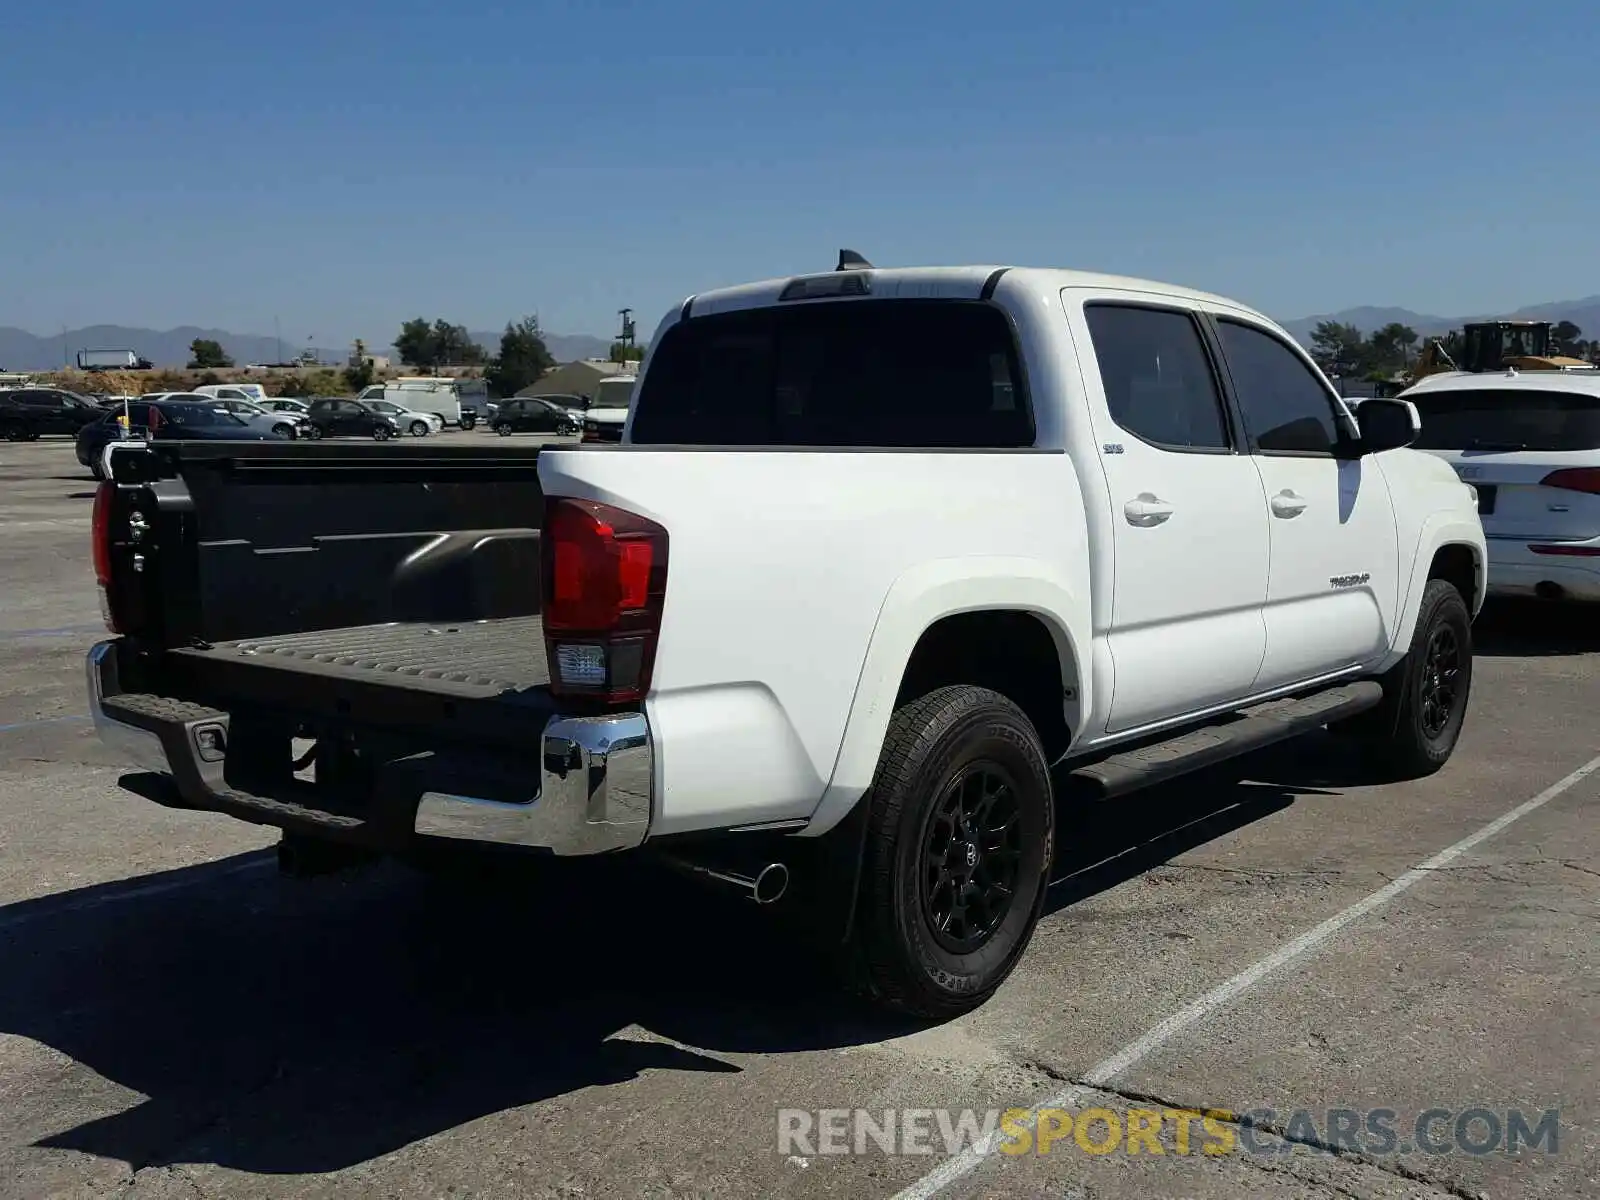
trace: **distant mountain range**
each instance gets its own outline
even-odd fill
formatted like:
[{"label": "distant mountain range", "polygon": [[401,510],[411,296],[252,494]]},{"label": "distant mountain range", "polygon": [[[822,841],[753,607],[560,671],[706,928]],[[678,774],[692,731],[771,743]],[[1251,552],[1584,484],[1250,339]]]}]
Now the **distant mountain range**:
[{"label": "distant mountain range", "polygon": [[[189,343],[198,338],[217,340],[237,364],[268,363],[295,356],[304,348],[271,337],[186,326],[164,331],[101,324],[43,338],[15,327],[0,327],[0,371],[43,371],[74,364],[77,350],[132,350],[159,367],[181,367],[189,360]],[[1534,305],[1508,312],[1464,317],[1445,317],[1419,313],[1403,308],[1364,306],[1282,322],[1287,331],[1307,345],[1314,326],[1328,320],[1354,325],[1366,334],[1393,322],[1408,325],[1424,337],[1441,334],[1472,320],[1502,317],[1574,322],[1588,338],[1600,337],[1600,296]],[[557,361],[566,362],[607,356],[612,340],[583,334],[545,334],[546,343]],[[499,347],[499,332],[475,332],[471,336],[491,354]],[[342,364],[348,355],[348,347],[316,351],[321,361]],[[366,343],[376,353],[394,354],[391,346],[380,350],[375,339]]]},{"label": "distant mountain range", "polygon": [[1583,299],[1539,304],[1511,311],[1460,317],[1446,317],[1417,313],[1407,309],[1365,306],[1283,322],[1283,327],[1304,344],[1308,344],[1312,330],[1322,321],[1332,321],[1355,326],[1364,333],[1369,333],[1393,322],[1407,325],[1423,337],[1437,336],[1471,321],[1501,319],[1521,319],[1546,320],[1555,323],[1571,320],[1588,338],[1600,337],[1600,294]]},{"label": "distant mountain range", "polygon": [[[271,363],[298,356],[306,347],[268,336],[235,334],[229,331],[186,326],[164,331],[112,325],[95,325],[44,338],[15,327],[0,327],[0,371],[42,371],[75,365],[78,350],[130,350],[160,367],[183,367],[190,359],[190,344],[197,339],[215,339],[238,365]],[[608,355],[611,340],[587,335],[545,334],[545,340],[555,359],[564,362]],[[349,347],[315,349],[319,360],[342,365],[348,357]],[[474,333],[472,337],[492,353],[499,348],[500,333]],[[392,347],[381,348],[375,339],[366,341],[371,353],[393,355]]]}]

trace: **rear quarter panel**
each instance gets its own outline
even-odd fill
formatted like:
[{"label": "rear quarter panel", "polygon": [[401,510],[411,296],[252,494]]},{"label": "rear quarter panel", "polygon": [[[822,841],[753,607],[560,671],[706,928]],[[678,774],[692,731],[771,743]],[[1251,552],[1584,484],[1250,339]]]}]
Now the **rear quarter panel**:
[{"label": "rear quarter panel", "polygon": [[669,564],[663,626],[648,711],[657,748],[659,804],[651,834],[812,817],[825,793],[841,816],[869,782],[906,660],[922,630],[943,615],[986,608],[1018,608],[1038,612],[1065,648],[1088,643],[1086,531],[1079,488],[1068,456],[1050,451],[971,452],[670,449],[624,446],[543,452],[538,463],[545,494],[583,497],[620,506],[656,521],[669,531]]}]

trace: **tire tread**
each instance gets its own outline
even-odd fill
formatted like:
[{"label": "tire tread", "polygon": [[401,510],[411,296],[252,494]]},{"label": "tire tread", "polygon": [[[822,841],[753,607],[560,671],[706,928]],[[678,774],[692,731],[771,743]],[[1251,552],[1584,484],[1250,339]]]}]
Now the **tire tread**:
[{"label": "tire tread", "polygon": [[[972,684],[942,686],[897,709],[891,718],[872,785],[863,800],[868,806],[861,897],[868,907],[857,927],[853,981],[857,989],[881,1006],[921,1016],[941,1017],[955,1015],[980,1005],[1003,981],[1031,938],[1032,920],[997,978],[980,992],[954,997],[935,995],[909,974],[892,936],[897,837],[907,803],[915,798],[913,787],[917,774],[953,728],[985,709],[1001,714],[1031,741],[1033,752],[1044,762],[1037,734],[1028,718],[1015,703],[998,693]],[[1045,885],[1041,885],[1035,904],[1035,919],[1044,897]],[[1051,826],[1050,801],[1047,796],[1047,831]]]}]

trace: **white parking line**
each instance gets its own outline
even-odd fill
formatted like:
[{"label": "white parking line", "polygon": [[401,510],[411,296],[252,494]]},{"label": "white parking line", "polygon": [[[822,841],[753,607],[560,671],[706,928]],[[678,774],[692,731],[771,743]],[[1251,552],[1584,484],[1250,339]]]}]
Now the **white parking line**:
[{"label": "white parking line", "polygon": [[[1600,768],[1598,756],[1553,785],[1295,939],[1164,1019],[1137,1039],[1090,1068],[1079,1084],[1099,1087],[1106,1084],[1179,1034],[1198,1024],[1263,979],[1323,944],[1349,925],[1377,909],[1428,876],[1578,784]],[[899,1193],[892,1200],[926,1200],[976,1170],[1001,1141],[998,1130],[983,1141],[953,1157]],[[1043,1109],[1068,1107],[1079,1097],[1077,1085],[1056,1093],[1029,1110],[1021,1125],[1032,1127]]]}]

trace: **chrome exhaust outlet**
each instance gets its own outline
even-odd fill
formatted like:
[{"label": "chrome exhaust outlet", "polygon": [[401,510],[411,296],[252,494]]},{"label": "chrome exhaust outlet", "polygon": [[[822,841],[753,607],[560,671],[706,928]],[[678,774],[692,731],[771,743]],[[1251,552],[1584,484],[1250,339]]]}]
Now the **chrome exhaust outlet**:
[{"label": "chrome exhaust outlet", "polygon": [[693,877],[724,883],[742,889],[756,904],[765,905],[777,902],[786,892],[789,881],[789,869],[781,862],[768,863],[752,876],[663,854],[660,860],[675,869]]}]

